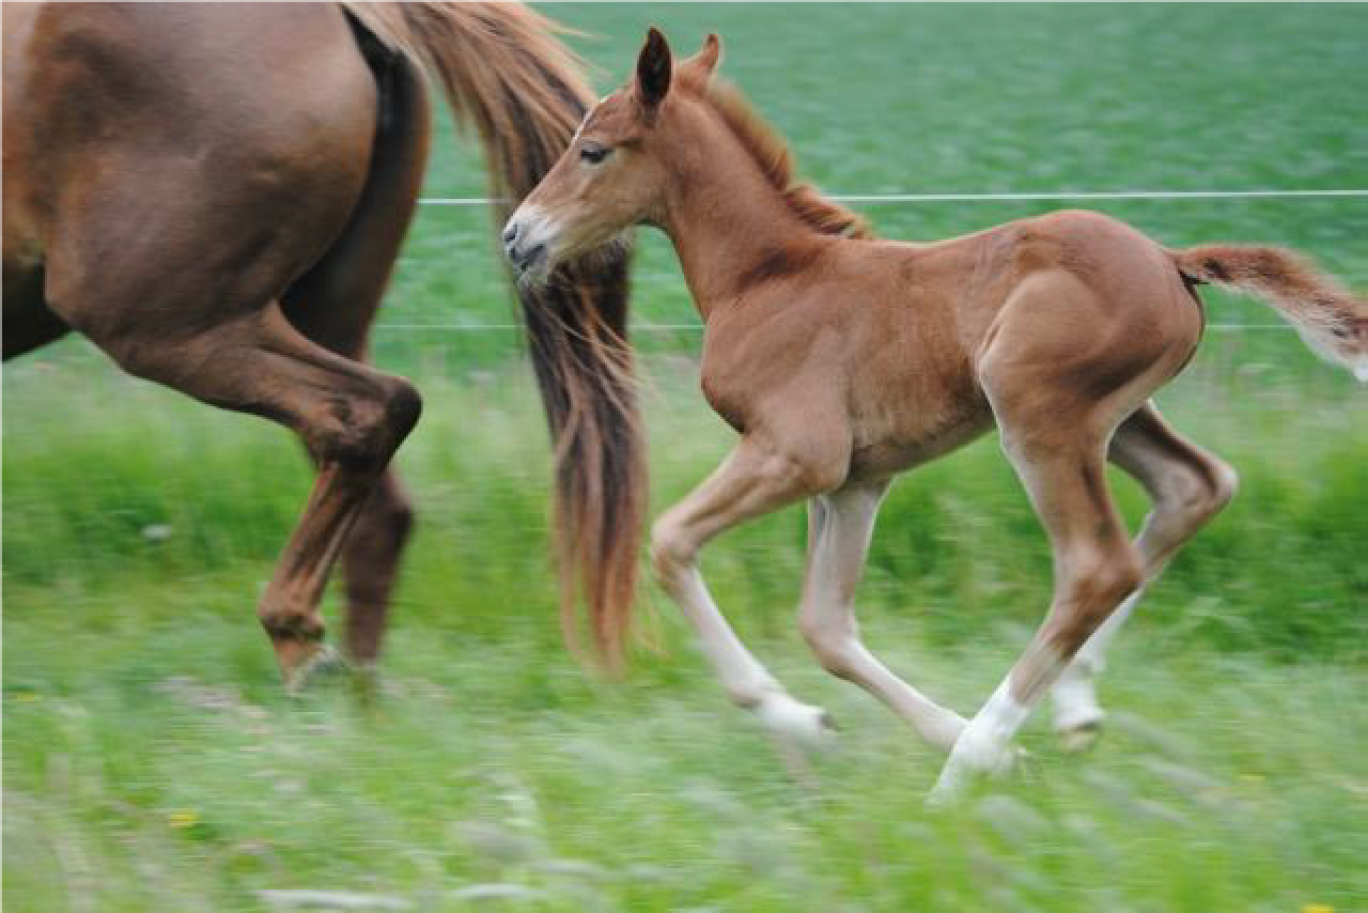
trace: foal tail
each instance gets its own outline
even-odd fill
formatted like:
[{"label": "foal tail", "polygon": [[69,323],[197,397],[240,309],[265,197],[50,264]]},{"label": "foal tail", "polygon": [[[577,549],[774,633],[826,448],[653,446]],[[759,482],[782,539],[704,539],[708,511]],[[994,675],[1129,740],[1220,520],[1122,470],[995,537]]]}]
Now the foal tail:
[{"label": "foal tail", "polygon": [[1260,297],[1277,309],[1312,349],[1331,360],[1341,362],[1362,382],[1368,383],[1368,301],[1355,295],[1300,256],[1284,249],[1264,246],[1205,245],[1169,253],[1181,274],[1193,282],[1213,284]]},{"label": "foal tail", "polygon": [[[518,288],[532,361],[555,448],[555,552],[561,584],[562,622],[572,650],[577,646],[576,608],[582,596],[588,604],[593,640],[602,659],[615,670],[622,661],[636,588],[637,542],[646,500],[644,446],[637,405],[632,352],[627,338],[628,248],[618,244],[562,268],[543,289]],[[344,3],[345,8],[390,49],[405,54],[441,86],[459,122],[476,126],[484,148],[493,196],[501,200],[495,225],[500,225],[557,160],[593,101],[574,55],[555,38],[555,25],[528,9],[511,3],[416,3]]]}]

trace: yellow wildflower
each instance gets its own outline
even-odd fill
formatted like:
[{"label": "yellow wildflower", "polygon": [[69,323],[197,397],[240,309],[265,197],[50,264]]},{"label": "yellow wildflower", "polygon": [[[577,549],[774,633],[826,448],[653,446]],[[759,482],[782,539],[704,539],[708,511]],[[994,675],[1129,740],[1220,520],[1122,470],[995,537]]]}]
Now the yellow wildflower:
[{"label": "yellow wildflower", "polygon": [[[182,829],[192,827],[198,823],[200,819],[196,812],[189,810],[177,810],[170,812],[167,816],[167,824],[174,829]],[[1325,911],[1311,910],[1310,913],[1325,913]],[[1303,913],[1308,913],[1304,909]]]}]

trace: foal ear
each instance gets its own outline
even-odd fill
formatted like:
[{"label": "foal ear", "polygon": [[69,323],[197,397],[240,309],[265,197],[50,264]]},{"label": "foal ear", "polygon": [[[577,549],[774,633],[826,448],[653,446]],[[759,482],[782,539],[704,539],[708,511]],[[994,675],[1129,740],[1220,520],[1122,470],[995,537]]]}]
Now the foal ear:
[{"label": "foal ear", "polygon": [[682,74],[687,69],[697,73],[705,80],[713,74],[720,60],[721,54],[721,46],[719,36],[715,33],[709,33],[706,37],[700,51],[692,57],[680,63],[679,70]]},{"label": "foal ear", "polygon": [[639,101],[648,112],[652,111],[663,101],[670,87],[672,68],[671,51],[662,33],[652,26],[648,33],[647,38],[638,58],[636,74],[636,93]]}]

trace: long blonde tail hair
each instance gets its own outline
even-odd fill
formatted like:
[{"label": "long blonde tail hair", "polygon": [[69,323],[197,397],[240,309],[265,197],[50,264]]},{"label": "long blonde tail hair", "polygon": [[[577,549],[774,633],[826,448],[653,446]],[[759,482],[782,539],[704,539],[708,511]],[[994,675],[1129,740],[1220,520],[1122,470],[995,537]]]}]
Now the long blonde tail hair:
[{"label": "long blonde tail hair", "polygon": [[[556,467],[555,549],[561,582],[563,624],[572,647],[576,642],[576,605],[587,602],[593,641],[611,668],[622,661],[636,589],[637,543],[646,501],[645,449],[637,406],[632,353],[627,336],[628,250],[618,245],[563,268],[544,289],[518,289],[529,347],[553,441]],[[491,193],[501,200],[498,225],[554,164],[593,101],[576,59],[555,37],[555,27],[538,14],[514,3],[343,3],[344,7],[386,46],[407,56],[441,86],[459,122],[476,126],[489,164]]]}]

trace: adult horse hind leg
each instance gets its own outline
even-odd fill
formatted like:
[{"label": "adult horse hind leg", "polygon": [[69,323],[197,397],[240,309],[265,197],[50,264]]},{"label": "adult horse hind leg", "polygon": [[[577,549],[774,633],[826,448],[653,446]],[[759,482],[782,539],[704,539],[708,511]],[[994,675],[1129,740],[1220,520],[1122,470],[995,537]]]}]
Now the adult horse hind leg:
[{"label": "adult horse hind leg", "polygon": [[376,85],[338,7],[316,3],[229,11],[220,5],[170,5],[154,11],[138,4],[45,6],[52,63],[27,109],[41,143],[29,164],[35,192],[47,198],[42,210],[46,260],[45,297],[52,311],[107,352],[125,369],[215,405],[269,417],[297,431],[323,468],[259,609],[285,675],[292,680],[319,651],[323,627],[315,605],[342,539],[395,448],[413,426],[420,408],[417,393],[404,381],[371,370],[307,340],[286,319],[277,303],[288,286],[324,256],[346,226],[365,186],[377,122]]},{"label": "adult horse hind leg", "polygon": [[[1111,441],[1109,459],[1139,481],[1152,499],[1153,507],[1134,542],[1141,561],[1144,585],[1154,581],[1179,548],[1218,513],[1233,497],[1238,480],[1235,471],[1220,459],[1182,438],[1164,421],[1153,404],[1146,404],[1120,425]],[[1104,715],[1095,695],[1095,679],[1104,667],[1104,652],[1141,597],[1142,590],[1135,591],[1088,639],[1053,687],[1054,725],[1069,750],[1086,748],[1097,738]]]},{"label": "adult horse hind leg", "polygon": [[182,338],[167,338],[161,327],[145,323],[129,325],[116,339],[95,339],[129,372],[161,383],[220,407],[266,415],[297,432],[320,465],[319,477],[259,604],[259,617],[272,642],[282,673],[291,686],[318,656],[325,628],[316,608],[327,576],[347,533],[393,453],[417,421],[422,403],[415,389],[404,380],[385,375],[323,349],[299,334],[273,304],[233,320],[188,330]]},{"label": "adult horse hind leg", "polygon": [[[406,381],[375,372],[313,343],[298,332],[283,315],[273,296],[299,264],[317,259],[315,234],[330,235],[336,207],[298,202],[292,211],[254,212],[233,203],[227,178],[217,186],[226,189],[217,208],[194,196],[203,184],[178,182],[165,191],[172,201],[130,233],[116,206],[72,211],[55,235],[59,240],[49,261],[48,297],[54,310],[130,372],[218,406],[271,418],[297,432],[321,466],[320,477],[261,601],[258,613],[272,641],[281,670],[291,685],[320,654],[323,630],[316,605],[341,541],[391,455],[415,423],[421,405],[417,393]],[[109,190],[115,200],[131,196],[134,188],[126,184]]]},{"label": "adult horse hind leg", "polygon": [[[396,60],[376,65],[385,67],[380,104],[384,112],[377,129],[365,186],[345,228],[321,260],[285,292],[281,307],[293,325],[312,341],[346,358],[366,362],[369,332],[413,214],[425,164],[429,130],[429,108],[420,77],[406,61]],[[402,554],[414,522],[414,509],[392,465],[383,471],[344,542],[341,557],[346,596],[346,648],[349,660],[366,667],[378,660]]]}]

